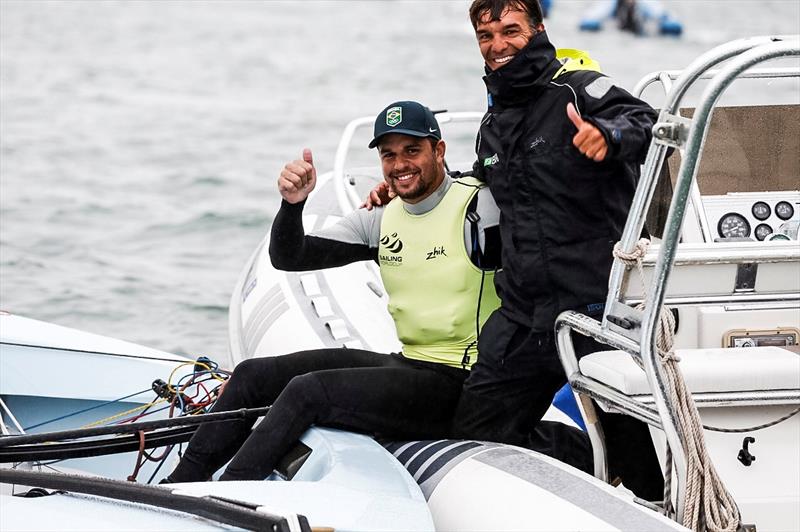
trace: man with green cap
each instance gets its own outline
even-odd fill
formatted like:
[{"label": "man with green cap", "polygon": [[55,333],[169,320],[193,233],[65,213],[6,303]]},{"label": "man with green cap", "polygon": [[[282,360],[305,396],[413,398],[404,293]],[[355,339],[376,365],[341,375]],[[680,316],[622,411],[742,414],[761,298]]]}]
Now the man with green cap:
[{"label": "man with green cap", "polygon": [[465,380],[476,357],[477,329],[500,303],[493,289],[494,272],[499,265],[498,212],[491,195],[475,179],[451,179],[444,170],[445,145],[434,113],[417,102],[403,101],[389,104],[375,119],[374,138],[369,146],[377,148],[386,183],[402,201],[370,211],[359,209],[328,228],[306,235],[301,221],[304,203],[316,184],[316,171],[311,150],[304,150],[302,158],[286,164],[277,182],[283,201],[271,229],[270,256],[276,268],[294,271],[328,268],[365,260],[376,260],[389,298],[389,307],[404,349],[400,353],[382,354],[356,349],[318,349],[281,356],[248,359],[238,365],[212,411],[272,405],[262,422],[251,431],[254,420],[236,420],[203,425],[197,430],[179,464],[164,482],[204,481],[233,457],[220,480],[260,480],[269,476],[280,459],[312,424],[346,429],[394,439],[433,439],[449,437],[450,424]]}]

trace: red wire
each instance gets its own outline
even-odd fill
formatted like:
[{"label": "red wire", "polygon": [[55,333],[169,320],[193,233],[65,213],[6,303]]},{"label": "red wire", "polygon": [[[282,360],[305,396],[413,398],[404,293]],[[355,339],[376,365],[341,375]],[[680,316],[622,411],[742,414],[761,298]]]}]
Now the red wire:
[{"label": "red wire", "polygon": [[136,478],[141,468],[145,461],[141,459],[145,454],[145,434],[143,430],[138,430],[139,442],[139,453],[136,459],[136,465],[132,474],[127,477],[127,481],[136,482]]}]

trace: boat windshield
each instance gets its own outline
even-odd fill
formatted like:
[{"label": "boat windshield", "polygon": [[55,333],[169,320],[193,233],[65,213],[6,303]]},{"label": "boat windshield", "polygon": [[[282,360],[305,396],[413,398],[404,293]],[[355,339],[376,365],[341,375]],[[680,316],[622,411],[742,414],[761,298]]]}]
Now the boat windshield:
[{"label": "boat windshield", "polygon": [[[704,146],[696,182],[703,205],[702,223],[706,224],[706,233],[715,241],[733,238],[756,240],[770,240],[773,233],[782,233],[793,240],[797,238],[797,221],[800,217],[800,105],[794,104],[721,107],[715,108]],[[681,162],[681,154],[676,149],[662,170],[648,214],[647,227],[652,236],[661,237]],[[694,109],[681,109],[681,115],[688,118],[692,117]],[[684,232],[684,241],[696,241],[685,232],[692,225],[688,221]]]},{"label": "boat windshield", "polygon": [[[800,189],[800,105],[771,105],[763,106],[720,107],[715,109],[704,148],[697,180],[701,195],[715,195],[739,192],[787,191]],[[671,174],[675,179],[680,163],[680,154],[675,154],[669,161]],[[682,116],[691,117],[694,109],[686,109],[681,111]]]}]

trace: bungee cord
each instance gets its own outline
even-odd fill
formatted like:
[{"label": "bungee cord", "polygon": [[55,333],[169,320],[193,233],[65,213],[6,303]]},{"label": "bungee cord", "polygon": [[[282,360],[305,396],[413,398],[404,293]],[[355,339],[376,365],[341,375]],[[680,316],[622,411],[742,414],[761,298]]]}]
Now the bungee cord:
[{"label": "bungee cord", "polygon": [[[123,427],[129,425],[137,425],[135,439],[138,443],[138,451],[132,473],[127,478],[134,483],[144,464],[148,461],[158,463],[146,483],[151,483],[179,440],[157,442],[163,444],[163,451],[156,453],[155,449],[147,450],[154,445],[147,443],[148,432],[163,423],[143,422],[144,418],[166,411],[168,419],[163,422],[174,419],[179,426],[178,418],[205,415],[215,418],[220,416],[206,414],[212,408],[231,372],[219,368],[218,364],[206,357],[199,357],[196,361],[182,362],[173,368],[166,380],[156,379],[149,389],[140,390],[124,396],[59,416],[25,428],[22,435],[7,435],[8,439],[0,438],[0,447],[13,447],[15,437],[17,441],[38,441],[37,435],[24,435],[27,431],[115,404],[122,403],[131,398],[148,392],[155,393],[156,397],[149,402],[85,424],[75,430],[52,434],[56,437],[62,433],[62,439],[82,438],[102,433],[113,434],[113,427]],[[35,462],[36,466],[52,469],[54,465],[67,458]],[[178,377],[177,373],[187,366],[192,366],[192,371]],[[93,445],[114,444],[118,438],[98,442]],[[105,427],[110,431],[99,431]],[[156,441],[159,435],[155,433]]]}]

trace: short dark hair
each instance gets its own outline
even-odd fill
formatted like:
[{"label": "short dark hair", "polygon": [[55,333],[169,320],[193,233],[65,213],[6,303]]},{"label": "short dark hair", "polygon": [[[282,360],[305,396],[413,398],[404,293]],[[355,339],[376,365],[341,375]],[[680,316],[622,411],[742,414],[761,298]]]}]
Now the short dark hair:
[{"label": "short dark hair", "polygon": [[469,11],[470,19],[475,30],[482,14],[488,11],[491,21],[497,21],[507,9],[522,11],[528,15],[532,29],[543,22],[543,12],[540,4],[538,0],[474,0],[470,7]]}]

